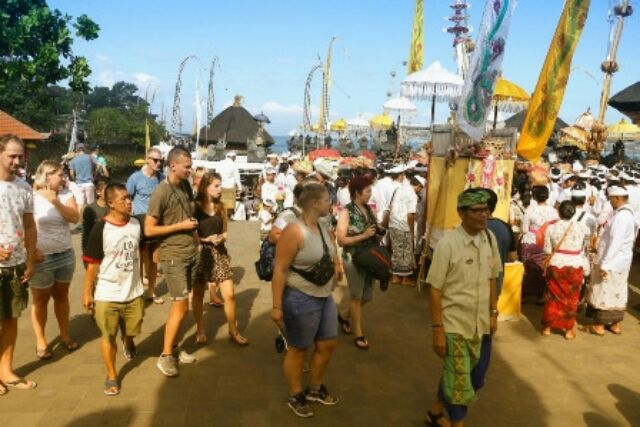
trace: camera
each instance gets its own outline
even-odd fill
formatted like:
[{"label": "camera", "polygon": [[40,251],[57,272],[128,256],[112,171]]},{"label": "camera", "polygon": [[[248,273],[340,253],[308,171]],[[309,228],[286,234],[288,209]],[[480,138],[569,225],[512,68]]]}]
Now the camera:
[{"label": "camera", "polygon": [[288,350],[288,343],[281,330],[280,329],[277,336],[275,339],[275,345],[277,353],[282,353],[286,350]]}]

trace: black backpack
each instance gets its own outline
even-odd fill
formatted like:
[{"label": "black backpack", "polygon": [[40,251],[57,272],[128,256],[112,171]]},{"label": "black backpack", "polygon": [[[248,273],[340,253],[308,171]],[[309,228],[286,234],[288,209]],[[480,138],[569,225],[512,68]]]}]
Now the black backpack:
[{"label": "black backpack", "polygon": [[272,281],[274,263],[275,255],[275,245],[271,244],[267,238],[265,238],[262,243],[260,249],[260,254],[259,258],[255,263],[256,272],[260,280],[267,281]]},{"label": "black backpack", "polygon": [[[263,241],[261,245],[259,259],[255,263],[256,272],[261,281],[270,281],[272,280],[275,257],[275,245],[270,243],[267,236]],[[291,210],[298,217],[300,212],[293,208],[287,208],[283,211]]]}]

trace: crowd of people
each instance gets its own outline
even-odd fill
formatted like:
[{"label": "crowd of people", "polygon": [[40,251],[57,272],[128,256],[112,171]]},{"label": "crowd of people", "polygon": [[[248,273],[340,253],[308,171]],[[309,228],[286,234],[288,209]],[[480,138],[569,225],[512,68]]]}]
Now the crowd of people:
[{"label": "crowd of people", "polygon": [[[233,151],[213,170],[194,168],[190,152],[179,145],[164,157],[156,147],[147,151],[144,165],[122,184],[97,171],[106,164],[81,148],[67,165],[47,159],[38,166],[31,186],[19,174],[24,158],[24,143],[13,135],[0,136],[0,322],[0,396],[12,388],[35,389],[34,380],[19,377],[12,369],[19,314],[28,306],[28,289],[32,297],[31,321],[35,335],[36,358],[47,360],[53,356],[45,331],[48,302],[52,298],[60,339],[67,352],[79,349],[69,330],[69,289],[76,267],[70,225],[82,222],[81,257],[85,269],[82,305],[95,319],[101,334],[101,352],[107,374],[103,392],[111,397],[121,392],[115,360],[119,342],[127,360],[137,357],[135,338],[141,332],[145,301],[163,305],[166,300],[155,292],[159,270],[166,284],[171,305],[165,325],[163,345],[155,366],[168,377],[179,376],[180,364],[194,363],[197,358],[183,349],[182,325],[191,307],[196,325],[195,344],[205,345],[208,339],[202,316],[207,289],[211,306],[223,307],[230,341],[243,348],[250,342],[238,329],[231,258],[226,246],[229,221],[252,219],[260,222],[261,258],[256,264],[268,269],[257,274],[272,283],[272,318],[278,329],[288,393],[287,405],[299,417],[314,416],[310,401],[333,406],[340,401],[323,382],[340,332],[352,336],[355,348],[365,351],[370,348],[364,306],[373,299],[374,287],[415,286],[424,242],[428,166],[415,161],[399,165],[341,168],[336,161],[320,158],[312,162],[291,154],[270,155],[252,191],[257,198],[246,205],[234,197],[245,189]],[[504,283],[504,264],[519,259],[526,265],[522,292],[543,305],[541,332],[545,337],[559,330],[568,341],[577,337],[574,328],[582,301],[592,321],[581,328],[599,336],[607,330],[619,336],[627,299],[627,281],[640,219],[640,173],[622,165],[613,168],[554,165],[543,177],[519,163],[515,174],[508,222],[494,217],[499,197],[490,189],[466,189],[456,199],[462,225],[443,235],[432,253],[426,279],[429,288],[434,352],[443,359],[443,371],[435,401],[427,411],[427,424],[441,426],[446,412],[452,426],[462,425],[468,406],[476,399],[489,365],[492,335],[497,329],[497,301]],[[303,371],[310,370],[309,384],[303,384]]]}]

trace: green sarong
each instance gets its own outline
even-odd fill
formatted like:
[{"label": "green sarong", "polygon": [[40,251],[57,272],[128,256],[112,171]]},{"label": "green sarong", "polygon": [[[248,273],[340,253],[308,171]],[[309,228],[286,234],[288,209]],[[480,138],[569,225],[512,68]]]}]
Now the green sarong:
[{"label": "green sarong", "polygon": [[446,401],[450,404],[468,406],[477,400],[477,397],[471,381],[471,373],[473,369],[477,364],[479,360],[481,351],[481,340],[478,336],[472,339],[466,339],[458,334],[454,334],[446,333],[446,355],[444,359],[444,370],[442,378],[442,390]]}]

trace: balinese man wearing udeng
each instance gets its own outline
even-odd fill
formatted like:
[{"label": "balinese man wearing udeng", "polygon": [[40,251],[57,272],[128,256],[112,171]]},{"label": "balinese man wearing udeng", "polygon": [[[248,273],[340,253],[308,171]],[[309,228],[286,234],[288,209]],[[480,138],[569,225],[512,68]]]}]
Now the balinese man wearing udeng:
[{"label": "balinese man wearing udeng", "polygon": [[434,426],[444,425],[444,408],[453,426],[462,426],[469,405],[477,399],[476,392],[482,387],[489,364],[491,349],[491,336],[497,329],[497,308],[496,279],[502,269],[495,236],[486,228],[490,212],[488,205],[489,193],[483,189],[467,189],[458,196],[457,208],[463,224],[446,234],[436,247],[426,282],[430,285],[430,294],[434,352],[443,359],[443,373],[436,400],[428,411],[427,424]]}]

